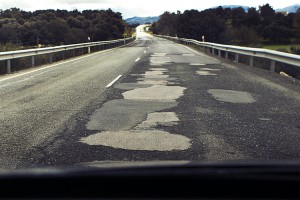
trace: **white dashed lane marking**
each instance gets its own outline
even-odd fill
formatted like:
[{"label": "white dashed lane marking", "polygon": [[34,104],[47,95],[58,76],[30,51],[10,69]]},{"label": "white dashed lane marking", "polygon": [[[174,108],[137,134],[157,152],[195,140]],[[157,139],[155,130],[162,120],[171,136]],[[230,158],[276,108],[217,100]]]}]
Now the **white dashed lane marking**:
[{"label": "white dashed lane marking", "polygon": [[134,61],[137,62],[141,59],[139,58],[138,58]]},{"label": "white dashed lane marking", "polygon": [[105,87],[108,88],[112,86],[112,85],[122,77],[122,75],[119,75],[119,76],[115,78],[115,79],[111,82]]}]

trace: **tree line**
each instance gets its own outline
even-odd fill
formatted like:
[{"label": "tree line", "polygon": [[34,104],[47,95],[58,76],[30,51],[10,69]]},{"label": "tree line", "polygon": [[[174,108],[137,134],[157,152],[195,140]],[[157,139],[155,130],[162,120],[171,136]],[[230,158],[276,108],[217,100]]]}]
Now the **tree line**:
[{"label": "tree line", "polygon": [[79,43],[91,41],[97,41],[115,39],[131,36],[131,29],[122,18],[121,13],[112,11],[111,9],[105,10],[85,10],[81,12],[77,10],[70,11],[64,10],[39,10],[32,12],[23,11],[17,8],[13,8],[5,10],[0,10],[0,43],[4,44],[11,43],[26,46],[34,46],[38,44],[47,45],[55,45]]},{"label": "tree line", "polygon": [[258,10],[255,8],[249,8],[247,12],[242,8],[225,8],[219,7],[202,11],[194,10],[186,10],[188,11],[174,13],[166,12],[160,16],[159,21],[153,24],[151,28],[153,33],[158,34],[201,40],[201,36],[205,36],[205,41],[226,44],[257,46],[262,43],[269,44],[275,44],[300,43],[300,8],[297,13],[276,13],[274,9],[268,4],[265,5],[260,6]]}]

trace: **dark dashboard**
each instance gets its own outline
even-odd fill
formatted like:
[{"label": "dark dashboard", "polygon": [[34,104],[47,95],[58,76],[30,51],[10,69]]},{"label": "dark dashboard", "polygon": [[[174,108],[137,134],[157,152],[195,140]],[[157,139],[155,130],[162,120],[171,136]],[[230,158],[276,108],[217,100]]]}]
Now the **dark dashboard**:
[{"label": "dark dashboard", "polygon": [[121,167],[99,168],[94,166],[92,167],[60,169],[35,169],[5,173],[0,176],[1,199],[107,199],[213,199],[300,199],[300,164],[269,164],[265,163],[259,164],[242,164],[238,163],[234,164],[199,164],[189,163],[178,165],[151,166]]}]

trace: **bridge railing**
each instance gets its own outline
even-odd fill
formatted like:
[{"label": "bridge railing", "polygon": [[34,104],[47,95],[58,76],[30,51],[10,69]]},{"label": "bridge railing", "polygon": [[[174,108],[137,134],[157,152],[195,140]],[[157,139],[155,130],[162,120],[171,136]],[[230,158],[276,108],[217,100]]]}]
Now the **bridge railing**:
[{"label": "bridge railing", "polygon": [[12,62],[13,60],[31,57],[30,67],[36,66],[36,57],[42,55],[47,55],[48,59],[48,63],[52,63],[54,61],[53,54],[60,53],[60,60],[65,60],[65,53],[71,51],[72,56],[68,57],[73,57],[87,53],[116,47],[121,45],[126,44],[134,40],[136,38],[124,38],[126,39],[121,39],[106,41],[93,42],[67,45],[56,46],[54,47],[39,48],[23,50],[0,52],[0,61],[5,63],[6,69],[0,71],[4,73],[12,73]]},{"label": "bridge railing", "polygon": [[163,38],[188,45],[194,45],[200,48],[205,52],[209,52],[216,56],[221,57],[227,60],[229,59],[229,53],[233,54],[235,63],[240,61],[240,56],[244,56],[248,57],[248,65],[254,66],[254,58],[262,58],[267,59],[271,62],[269,68],[270,72],[275,72],[276,63],[282,63],[290,65],[297,67],[297,70],[300,70],[300,56],[298,55],[270,50],[258,48],[253,48],[237,46],[229,45],[215,44],[217,43],[201,42],[196,40],[190,39],[180,38],[161,35],[155,35],[155,36]]}]

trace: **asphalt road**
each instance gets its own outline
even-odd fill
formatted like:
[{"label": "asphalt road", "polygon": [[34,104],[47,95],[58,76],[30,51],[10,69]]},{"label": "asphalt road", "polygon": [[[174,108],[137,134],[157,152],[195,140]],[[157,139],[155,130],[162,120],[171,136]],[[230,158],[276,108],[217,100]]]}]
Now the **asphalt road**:
[{"label": "asphalt road", "polygon": [[98,53],[11,75],[0,77],[0,167],[9,169],[48,166],[90,165],[108,161],[191,160],[204,161],[296,159],[300,159],[300,83],[261,70],[230,64],[205,55],[187,47],[139,32],[137,40],[126,46]]}]

